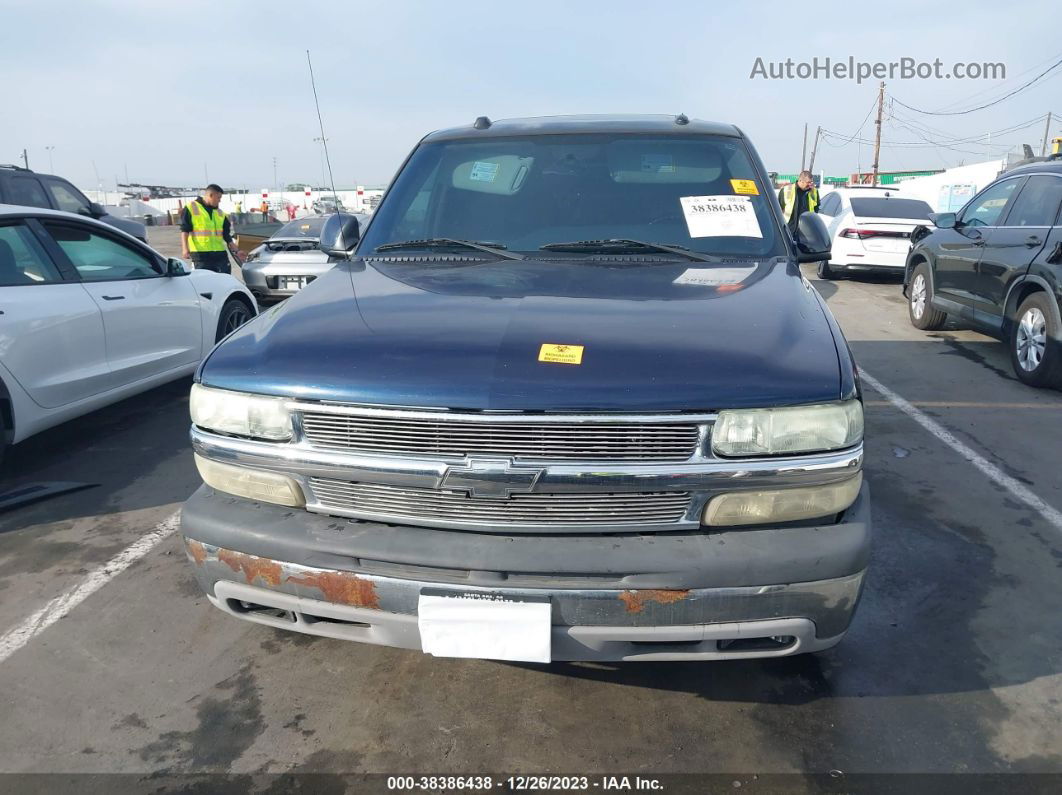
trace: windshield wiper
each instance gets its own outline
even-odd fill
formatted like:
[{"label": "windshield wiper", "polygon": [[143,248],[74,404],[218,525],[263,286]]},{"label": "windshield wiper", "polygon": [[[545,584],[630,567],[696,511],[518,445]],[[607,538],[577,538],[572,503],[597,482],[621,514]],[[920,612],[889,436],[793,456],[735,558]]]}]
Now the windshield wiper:
[{"label": "windshield wiper", "polygon": [[506,251],[504,246],[499,244],[459,239],[445,238],[439,238],[419,239],[381,244],[374,249],[374,253],[383,251],[413,248],[462,247],[482,251],[493,255],[499,258],[514,260],[522,260],[527,258],[522,255]]},{"label": "windshield wiper", "polygon": [[625,249],[649,249],[687,258],[691,260],[705,262],[720,262],[719,258],[700,254],[680,245],[649,242],[631,239],[606,239],[551,243],[541,246],[541,250],[555,251],[616,253]]}]

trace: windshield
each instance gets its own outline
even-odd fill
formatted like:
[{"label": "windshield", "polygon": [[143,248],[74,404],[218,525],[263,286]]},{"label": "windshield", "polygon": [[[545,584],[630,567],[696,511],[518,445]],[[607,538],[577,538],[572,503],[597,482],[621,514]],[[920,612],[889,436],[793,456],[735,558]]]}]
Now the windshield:
[{"label": "windshield", "polygon": [[759,179],[742,139],[722,136],[683,136],[612,134],[578,134],[430,142],[417,148],[380,206],[357,252],[364,256],[389,243],[446,238],[479,242],[539,256],[594,256],[586,247],[560,255],[541,251],[543,245],[622,239],[684,247],[703,254],[764,257],[786,253],[768,202],[774,197]]},{"label": "windshield", "polygon": [[319,239],[321,230],[326,218],[324,217],[307,217],[309,218],[299,219],[288,223],[283,226],[272,235],[273,238],[296,238]]},{"label": "windshield", "polygon": [[851,203],[854,215],[864,217],[892,218],[899,219],[928,219],[928,215],[933,209],[925,202],[920,200],[896,198],[852,198]]}]

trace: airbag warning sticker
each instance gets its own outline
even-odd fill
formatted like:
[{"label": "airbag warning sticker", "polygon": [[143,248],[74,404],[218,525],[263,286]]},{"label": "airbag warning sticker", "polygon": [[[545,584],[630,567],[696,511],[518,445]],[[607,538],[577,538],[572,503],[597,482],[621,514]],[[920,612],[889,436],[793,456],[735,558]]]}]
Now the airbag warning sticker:
[{"label": "airbag warning sticker", "polygon": [[575,365],[580,365],[582,360],[584,346],[578,345],[552,344],[542,344],[539,352],[538,361],[543,362],[561,363]]},{"label": "airbag warning sticker", "polygon": [[747,237],[762,238],[762,232],[749,196],[719,195],[715,196],[703,196],[681,197],[680,201],[691,238],[714,237]]}]

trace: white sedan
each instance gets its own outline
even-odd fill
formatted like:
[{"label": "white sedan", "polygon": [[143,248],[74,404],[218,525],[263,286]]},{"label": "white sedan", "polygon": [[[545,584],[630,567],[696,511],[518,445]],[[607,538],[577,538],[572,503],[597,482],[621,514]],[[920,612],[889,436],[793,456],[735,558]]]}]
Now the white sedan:
[{"label": "white sedan", "polygon": [[907,196],[895,189],[875,187],[838,188],[823,196],[818,210],[833,240],[830,262],[820,262],[817,267],[818,278],[831,279],[844,273],[861,272],[890,272],[902,276],[910,246],[910,235],[916,226],[929,224],[928,214],[933,210],[925,201]]},{"label": "white sedan", "polygon": [[42,430],[163,383],[192,373],[217,341],[258,314],[253,295],[232,276],[188,268],[181,260],[165,258],[143,243],[107,225],[74,214],[0,204],[0,450]]}]

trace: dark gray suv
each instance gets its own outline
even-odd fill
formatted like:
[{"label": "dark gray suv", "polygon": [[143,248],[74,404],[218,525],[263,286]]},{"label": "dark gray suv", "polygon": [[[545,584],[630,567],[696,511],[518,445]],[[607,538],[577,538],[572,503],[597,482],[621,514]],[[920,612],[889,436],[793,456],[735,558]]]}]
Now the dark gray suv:
[{"label": "dark gray suv", "polygon": [[42,174],[15,165],[0,165],[0,203],[4,204],[51,209],[74,213],[102,221],[146,243],[146,229],[143,223],[130,219],[110,215],[103,206],[88,199],[81,191],[68,181],[60,177]]},{"label": "dark gray suv", "polygon": [[1062,386],[1062,220],[1062,160],[1033,163],[1008,171],[979,193],[957,213],[931,213],[932,228],[918,227],[912,235],[913,246],[907,258],[904,285],[912,325],[923,330],[941,329],[949,316],[1008,343],[1014,372],[1022,382],[1035,386]]}]

